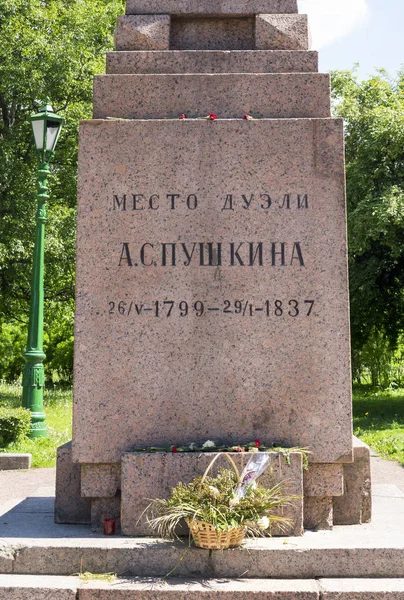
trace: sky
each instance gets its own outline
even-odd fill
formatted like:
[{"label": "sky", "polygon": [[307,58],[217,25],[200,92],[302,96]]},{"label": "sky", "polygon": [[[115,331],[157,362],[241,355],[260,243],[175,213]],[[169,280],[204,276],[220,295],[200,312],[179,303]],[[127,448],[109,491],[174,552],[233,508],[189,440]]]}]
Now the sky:
[{"label": "sky", "polygon": [[386,68],[393,76],[404,64],[404,0],[299,0],[299,12],[308,14],[312,38],[312,49],[319,50],[320,64],[320,71],[328,71],[332,69],[351,69],[355,62],[360,64],[359,71],[360,76],[365,78],[374,72],[375,68]]}]

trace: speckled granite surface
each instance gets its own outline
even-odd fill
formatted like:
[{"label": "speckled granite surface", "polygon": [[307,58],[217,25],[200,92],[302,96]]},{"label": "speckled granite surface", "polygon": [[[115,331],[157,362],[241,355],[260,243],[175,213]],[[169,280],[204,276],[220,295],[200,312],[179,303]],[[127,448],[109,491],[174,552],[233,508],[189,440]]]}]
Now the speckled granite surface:
[{"label": "speckled granite surface", "polygon": [[119,462],[122,452],[137,446],[181,444],[218,438],[245,441],[258,438],[311,448],[313,462],[333,462],[352,451],[344,186],[343,133],[341,120],[293,120],[221,121],[88,121],[81,125],[80,146],[75,370],[74,459],[83,462]]},{"label": "speckled granite surface", "polygon": [[220,118],[242,118],[246,113],[258,118],[290,118],[331,117],[330,98],[330,82],[329,75],[316,73],[270,74],[183,74],[135,75],[97,75],[94,82],[93,115],[94,119],[104,119],[109,117],[131,119],[176,119],[184,112],[189,118],[202,117],[213,112]]},{"label": "speckled granite surface", "polygon": [[279,14],[288,13],[297,13],[297,0],[203,0],[203,2],[199,0],[127,0],[126,5],[126,14],[162,14],[166,13],[171,14],[205,14],[216,15],[231,14],[246,15],[262,13],[275,13]]},{"label": "speckled granite surface", "polygon": [[242,51],[206,51],[188,50],[190,51],[113,52],[107,53],[107,74],[114,74],[188,73],[271,73],[314,72],[318,71],[318,53],[314,51],[258,51],[254,50]]}]

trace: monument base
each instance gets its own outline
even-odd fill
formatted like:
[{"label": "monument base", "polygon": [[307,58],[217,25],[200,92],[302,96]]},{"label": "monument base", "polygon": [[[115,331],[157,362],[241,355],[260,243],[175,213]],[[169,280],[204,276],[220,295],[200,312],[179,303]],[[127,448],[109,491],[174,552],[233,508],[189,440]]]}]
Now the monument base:
[{"label": "monument base", "polygon": [[[195,477],[202,475],[212,458],[211,453],[123,453],[121,464],[74,464],[71,460],[70,446],[63,446],[58,452],[55,518],[57,523],[91,523],[94,528],[101,528],[104,517],[120,520],[123,536],[152,536],[144,511],[153,498],[167,498],[171,490],[179,481],[188,482]],[[287,495],[299,497],[290,506],[283,509],[283,514],[291,519],[292,524],[286,532],[275,528],[272,532],[272,536],[302,536],[303,529],[320,530],[331,529],[333,525],[368,523],[371,519],[370,451],[368,447],[359,440],[354,438],[353,462],[349,464],[310,464],[308,469],[304,471],[301,453],[294,452],[287,456],[280,453],[271,454],[271,466],[260,479],[260,485],[270,487],[281,481],[285,482]],[[249,453],[231,453],[239,469],[243,468],[249,457]],[[218,461],[218,467],[227,466],[224,456],[222,461]],[[73,498],[72,478],[76,482]]]}]

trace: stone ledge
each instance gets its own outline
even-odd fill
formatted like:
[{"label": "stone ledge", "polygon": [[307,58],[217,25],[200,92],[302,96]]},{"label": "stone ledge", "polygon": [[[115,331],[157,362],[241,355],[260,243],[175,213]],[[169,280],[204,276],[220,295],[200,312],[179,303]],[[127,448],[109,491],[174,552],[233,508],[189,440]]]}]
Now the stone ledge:
[{"label": "stone ledge", "polygon": [[30,469],[32,460],[32,454],[4,453],[0,453],[0,470],[22,470]]},{"label": "stone ledge", "polygon": [[328,74],[308,73],[310,74],[295,73],[297,74],[222,74],[206,75],[202,74],[170,75],[100,75],[95,77],[94,84],[93,113],[95,120],[110,117],[132,119],[173,119],[185,112],[189,118],[202,117],[214,111],[218,118],[241,118],[246,113],[258,118],[314,118],[331,117],[330,96],[330,79]]},{"label": "stone ledge", "polygon": [[264,13],[268,14],[273,13],[277,14],[298,13],[297,0],[186,0],[127,0],[126,5],[126,14],[172,14],[195,15],[199,14],[216,15],[252,15],[260,13]]},{"label": "stone ledge", "polygon": [[218,50],[188,50],[174,51],[124,51],[107,53],[107,74],[146,74],[227,73],[304,73],[318,72],[318,53],[314,51],[291,51],[275,50],[271,51],[249,50],[240,50],[231,52]]},{"label": "stone ledge", "polygon": [[[250,578],[292,578],[308,579],[313,578],[372,577],[404,577],[404,548],[356,546],[339,541],[340,547],[316,547],[315,536],[332,536],[335,532],[321,532],[321,534],[311,533],[284,544],[282,538],[248,541],[243,548],[210,553],[184,544],[166,542],[153,538],[127,538],[98,536],[93,535],[91,539],[64,539],[62,544],[56,539],[40,539],[36,545],[20,542],[13,564],[13,574],[26,574],[70,575],[82,569],[94,573],[113,572],[127,576],[152,577],[164,577],[176,567],[176,577],[210,578],[237,578],[243,573]],[[312,543],[306,543],[310,535]]]},{"label": "stone ledge", "polygon": [[[147,523],[145,512],[152,498],[168,498],[172,487],[181,482],[188,483],[195,477],[202,476],[214,456],[210,453],[198,453],[125,453],[122,457],[122,493],[121,520],[122,534],[129,536],[153,534]],[[289,506],[285,506],[277,513],[290,518],[292,525],[288,527],[287,532],[282,532],[275,526],[272,531],[273,535],[290,535],[301,536],[303,532],[303,482],[302,455],[298,453],[291,453],[289,461],[279,453],[272,453],[270,465],[258,481],[263,488],[270,488],[281,482],[285,482],[285,491],[286,495],[297,497]],[[252,455],[251,453],[229,453],[237,465],[240,473]],[[216,462],[215,473],[219,467],[231,468],[224,455]],[[178,532],[187,535],[187,530]]]}]

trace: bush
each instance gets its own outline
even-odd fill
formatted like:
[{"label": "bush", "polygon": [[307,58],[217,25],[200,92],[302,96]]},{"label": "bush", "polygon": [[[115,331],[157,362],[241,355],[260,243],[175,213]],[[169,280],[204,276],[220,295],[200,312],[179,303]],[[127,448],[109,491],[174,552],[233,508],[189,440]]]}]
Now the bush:
[{"label": "bush", "polygon": [[31,418],[31,414],[29,410],[22,408],[16,408],[0,407],[0,447],[3,448],[24,438],[27,437],[30,431]]}]

